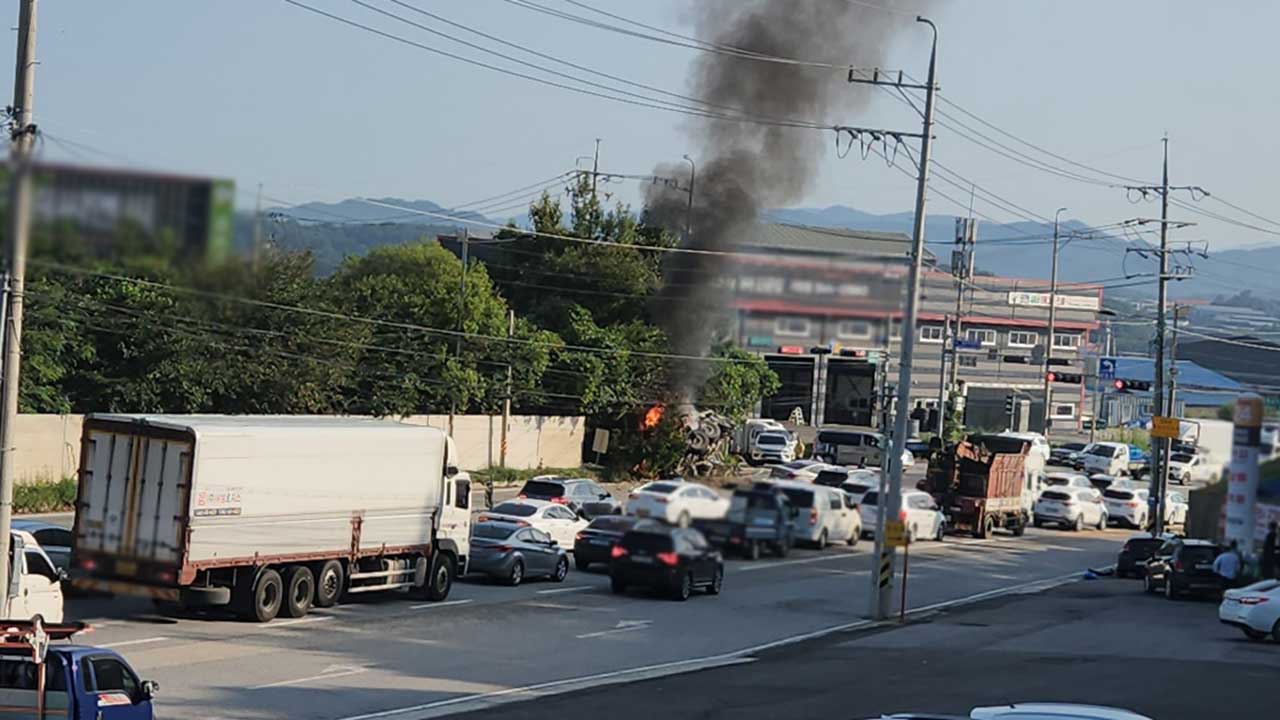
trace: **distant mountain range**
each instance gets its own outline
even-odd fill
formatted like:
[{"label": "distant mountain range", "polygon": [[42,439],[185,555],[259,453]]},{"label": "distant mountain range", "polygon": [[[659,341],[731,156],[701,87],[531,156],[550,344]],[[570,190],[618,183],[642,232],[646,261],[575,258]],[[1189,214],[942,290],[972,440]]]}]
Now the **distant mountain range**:
[{"label": "distant mountain range", "polygon": [[[479,213],[450,210],[431,201],[382,198],[373,201],[397,207],[393,208],[354,198],[334,203],[313,202],[287,208],[271,208],[273,242],[284,248],[313,251],[317,257],[317,272],[330,273],[345,256],[360,255],[379,245],[408,243],[424,236],[455,233],[458,224],[440,216],[504,225],[509,218],[489,218]],[[1085,233],[1090,226],[1074,219],[1062,222],[1059,279],[1064,282],[1104,281],[1106,285],[1131,285],[1127,287],[1108,287],[1107,294],[1131,297],[1154,296],[1154,278],[1149,276],[1125,281],[1125,276],[1155,272],[1155,259],[1124,251],[1144,246],[1118,235],[1093,233],[1086,237],[1071,237],[1073,233]],[[1244,250],[1228,250],[1190,259],[1197,275],[1190,279],[1169,284],[1172,298],[1211,298],[1248,289],[1260,297],[1280,299],[1280,283],[1276,283],[1276,270],[1280,268],[1280,245]],[[980,222],[976,258],[978,270],[1008,277],[1045,280],[1050,276],[1052,225],[1045,223],[1021,222],[1000,225]],[[911,234],[913,213],[876,214],[838,205],[824,208],[775,209],[765,214],[770,221],[829,228],[845,228]],[[927,217],[926,241],[940,263],[947,264],[954,237],[955,215],[938,213]],[[528,220],[522,215],[514,219],[523,226]]]}]

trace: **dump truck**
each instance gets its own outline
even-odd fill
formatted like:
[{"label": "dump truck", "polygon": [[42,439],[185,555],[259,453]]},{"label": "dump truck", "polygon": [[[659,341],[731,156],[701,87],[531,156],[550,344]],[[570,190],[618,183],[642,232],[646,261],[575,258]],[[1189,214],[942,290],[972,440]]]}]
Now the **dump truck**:
[{"label": "dump truck", "polygon": [[1028,444],[1019,438],[993,435],[972,435],[966,439],[949,446],[936,455],[920,488],[933,495],[946,516],[948,529],[959,532],[967,531],[979,538],[989,538],[995,528],[1003,528],[1020,537],[1030,523],[1030,516],[1023,501],[1023,492],[1027,477],[1025,470]]},{"label": "dump truck", "polygon": [[470,526],[470,477],[460,469],[453,441],[442,430],[387,420],[335,417],[120,415],[88,415],[83,426],[72,558],[72,584],[78,589],[143,596],[186,606],[229,606],[244,619],[266,622],[280,614],[301,618],[312,606],[327,607],[350,594],[406,589],[421,599],[443,600],[466,563]]}]

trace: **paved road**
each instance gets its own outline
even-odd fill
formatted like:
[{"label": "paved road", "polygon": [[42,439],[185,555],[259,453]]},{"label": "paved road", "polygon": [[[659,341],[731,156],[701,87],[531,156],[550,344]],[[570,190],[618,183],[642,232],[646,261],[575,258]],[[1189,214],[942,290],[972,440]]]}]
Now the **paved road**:
[{"label": "paved road", "polygon": [[608,708],[610,720],[649,720],[656,716],[676,720],[774,720],[778,718],[868,718],[896,712],[927,712],[966,715],[972,707],[1030,701],[1090,703],[1127,708],[1160,720],[1200,720],[1223,717],[1280,718],[1280,697],[1274,686],[1280,674],[1280,645],[1249,642],[1236,630],[1218,624],[1214,602],[1171,601],[1141,594],[1138,582],[1110,579],[1075,583],[1034,595],[1014,595],[943,613],[903,627],[846,633],[757,655],[755,662],[609,688],[598,688],[462,716],[470,720],[548,720],[582,716],[581,708]]},{"label": "paved road", "polygon": [[[729,563],[723,596],[699,596],[684,604],[638,594],[612,596],[605,574],[572,572],[565,583],[534,582],[512,589],[480,581],[460,583],[446,603],[418,603],[396,595],[318,611],[303,619],[256,626],[218,615],[178,618],[156,614],[146,602],[120,598],[80,598],[69,604],[68,615],[96,625],[91,642],[113,646],[124,652],[144,677],[161,682],[160,710],[169,717],[365,719],[429,717],[609,681],[620,681],[741,661],[739,653],[864,621],[871,563],[869,544],[856,547],[797,552],[787,559]],[[1033,530],[1021,539],[1003,536],[987,541],[953,538],[944,543],[922,543],[912,548],[908,603],[915,609],[992,592],[1025,591],[1043,581],[1055,582],[1111,561],[1125,531],[1072,533]]]}]

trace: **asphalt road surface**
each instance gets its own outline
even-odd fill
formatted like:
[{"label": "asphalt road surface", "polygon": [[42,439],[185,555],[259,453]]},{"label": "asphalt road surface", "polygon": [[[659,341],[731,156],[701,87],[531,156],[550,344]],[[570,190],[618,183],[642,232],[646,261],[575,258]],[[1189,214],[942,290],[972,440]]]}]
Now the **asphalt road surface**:
[{"label": "asphalt road surface", "polygon": [[[853,548],[837,547],[822,552],[799,550],[787,558],[729,562],[723,596],[698,595],[684,604],[641,594],[612,595],[606,574],[571,572],[565,583],[533,582],[512,589],[477,580],[459,583],[446,603],[423,603],[395,594],[317,611],[304,618],[254,626],[219,614],[176,618],[156,612],[148,602],[124,598],[77,598],[68,604],[68,618],[87,620],[96,628],[84,641],[122,651],[143,677],[161,683],[158,711],[167,717],[360,719],[436,717],[554,693],[740,663],[771,647],[865,624],[872,560],[870,542]],[[987,541],[951,537],[944,543],[921,542],[911,548],[908,607],[928,609],[946,603],[1035,590],[1078,577],[1085,568],[1110,564],[1126,531],[1068,533],[1032,530],[1023,538],[1000,536]],[[617,685],[596,691],[608,695],[631,691]],[[864,686],[845,679],[843,693]],[[966,654],[982,654],[983,643],[976,642]]]},{"label": "asphalt road surface", "polygon": [[897,712],[940,713],[966,716],[973,707],[1032,701],[1095,704],[1125,708],[1159,720],[1280,717],[1280,695],[1274,685],[1280,674],[1280,645],[1247,641],[1238,630],[1217,623],[1215,602],[1177,601],[1142,594],[1137,581],[1107,579],[1074,583],[1032,595],[1011,595],[926,617],[907,626],[838,633],[822,639],[757,654],[753,662],[609,688],[597,688],[465,715],[466,720],[547,720],[583,716],[582,708],[607,708],[611,720],[649,720],[657,715],[671,720],[775,720],[779,718],[870,718]]}]

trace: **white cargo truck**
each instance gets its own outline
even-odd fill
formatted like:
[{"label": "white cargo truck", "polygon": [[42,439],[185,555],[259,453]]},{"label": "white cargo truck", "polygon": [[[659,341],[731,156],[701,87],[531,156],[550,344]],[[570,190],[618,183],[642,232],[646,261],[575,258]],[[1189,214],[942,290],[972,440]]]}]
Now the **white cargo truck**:
[{"label": "white cargo truck", "polygon": [[300,618],[313,606],[328,607],[347,594],[404,589],[418,597],[443,601],[466,562],[470,529],[470,477],[459,470],[454,441],[439,429],[384,420],[333,417],[106,415],[89,415],[84,422],[74,534],[72,583],[76,588],[142,596],[189,606],[230,605],[239,616],[265,623],[280,614]]}]

